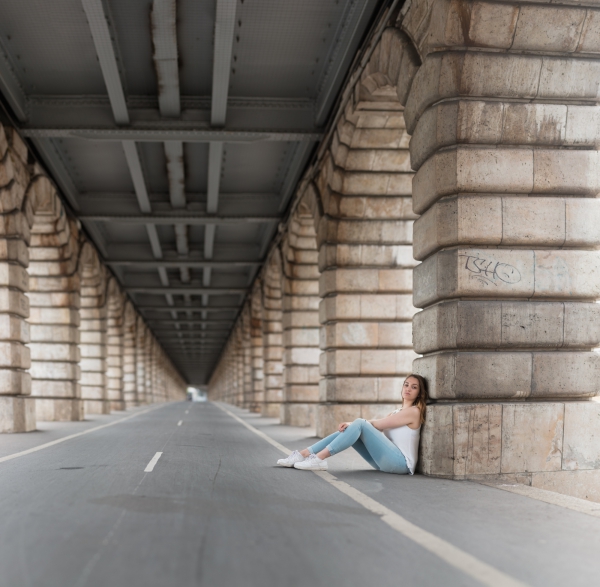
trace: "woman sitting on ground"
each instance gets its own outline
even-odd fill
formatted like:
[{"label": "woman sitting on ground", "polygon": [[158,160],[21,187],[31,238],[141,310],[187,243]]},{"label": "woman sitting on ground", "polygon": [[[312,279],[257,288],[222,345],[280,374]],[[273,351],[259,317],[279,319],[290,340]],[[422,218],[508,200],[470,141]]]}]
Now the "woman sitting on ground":
[{"label": "woman sitting on ground", "polygon": [[373,420],[357,419],[352,422],[344,422],[339,425],[338,430],[315,444],[301,451],[295,451],[287,458],[278,460],[277,465],[304,470],[327,470],[327,458],[343,451],[352,446],[372,467],[383,472],[402,474],[414,474],[417,461],[421,426],[425,421],[426,403],[428,399],[427,382],[421,375],[410,374],[404,382],[402,393],[402,407],[381,419]]}]

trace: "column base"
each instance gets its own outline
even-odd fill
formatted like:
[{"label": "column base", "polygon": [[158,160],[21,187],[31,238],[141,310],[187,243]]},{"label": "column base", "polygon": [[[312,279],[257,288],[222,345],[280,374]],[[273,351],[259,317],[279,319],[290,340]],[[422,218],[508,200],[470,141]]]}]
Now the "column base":
[{"label": "column base", "polygon": [[480,479],[489,481],[511,479],[541,487],[540,483],[566,487],[577,474],[582,478],[586,471],[600,471],[600,432],[597,425],[600,420],[600,403],[593,401],[565,401],[561,402],[514,402],[435,404],[428,406],[426,423],[422,430],[418,471],[426,475],[455,479]]},{"label": "column base", "polygon": [[136,407],[141,404],[136,401],[136,400],[125,400],[125,405],[126,409]]},{"label": "column base", "polygon": [[316,415],[316,404],[312,403],[285,403],[281,405],[280,412],[280,423],[284,425],[303,427],[315,427]]},{"label": "column base", "polygon": [[391,412],[400,407],[400,404],[383,404],[379,403],[363,404],[341,403],[331,404],[318,404],[316,412],[316,435],[319,437],[324,437],[336,431],[340,422],[348,421],[352,421],[358,418],[373,419],[384,417]]},{"label": "column base", "polygon": [[125,402],[122,400],[110,400],[109,402],[110,410],[113,411],[121,411],[125,410]]},{"label": "column base", "polygon": [[36,421],[35,400],[29,397],[9,396],[0,397],[0,433],[17,433],[28,432],[36,430]]},{"label": "column base", "polygon": [[249,404],[248,408],[251,413],[261,413],[262,405],[262,404],[254,402],[253,402]]},{"label": "column base", "polygon": [[35,398],[36,408],[36,418],[40,421],[80,421],[84,420],[83,402],[78,398]]},{"label": "column base", "polygon": [[261,415],[264,417],[279,418],[280,416],[281,403],[264,403],[261,408]]},{"label": "column base", "polygon": [[108,401],[104,400],[82,400],[84,407],[84,414],[90,414],[105,415],[110,414],[110,405]]}]

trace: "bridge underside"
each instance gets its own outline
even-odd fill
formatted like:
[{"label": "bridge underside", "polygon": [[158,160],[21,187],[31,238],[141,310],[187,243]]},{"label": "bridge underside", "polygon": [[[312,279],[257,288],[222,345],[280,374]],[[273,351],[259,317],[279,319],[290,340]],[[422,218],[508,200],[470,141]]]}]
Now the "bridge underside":
[{"label": "bridge underside", "polygon": [[294,426],[314,426],[320,437],[332,431],[340,420],[371,418],[402,405],[402,382],[413,371],[428,378],[432,402],[422,436],[419,471],[437,477],[523,483],[586,498],[600,481],[599,393],[600,299],[600,156],[600,14],[595,5],[481,1],[309,1],[295,7],[283,2],[58,0],[49,4],[23,0],[0,9],[0,82],[3,110],[0,138],[0,430],[8,432],[33,430],[36,420],[70,420],[183,396],[186,385],[207,386],[210,396]]}]

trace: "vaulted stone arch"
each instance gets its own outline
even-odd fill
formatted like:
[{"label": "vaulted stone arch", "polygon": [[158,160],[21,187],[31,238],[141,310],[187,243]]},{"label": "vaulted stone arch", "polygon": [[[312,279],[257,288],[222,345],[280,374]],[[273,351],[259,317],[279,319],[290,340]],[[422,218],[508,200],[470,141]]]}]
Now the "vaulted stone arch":
[{"label": "vaulted stone arch", "polygon": [[319,300],[319,283],[318,254],[315,225],[313,214],[307,202],[303,199],[296,209],[289,223],[287,232],[282,242],[283,276],[283,295],[282,308],[284,383],[281,416],[281,423],[297,426],[314,426],[319,395],[319,318],[318,314]]},{"label": "vaulted stone arch", "polygon": [[263,273],[262,286],[262,315],[263,349],[264,389],[264,399],[261,410],[264,416],[275,417],[279,418],[282,400],[283,384],[283,374],[282,317],[282,267],[281,252],[279,248],[275,248],[267,262]]},{"label": "vaulted stone arch", "polygon": [[136,321],[135,357],[136,373],[136,389],[138,406],[148,403],[146,385],[146,364],[147,354],[146,343],[148,334],[147,329],[142,317],[138,315]]},{"label": "vaulted stone arch", "polygon": [[123,352],[123,379],[124,399],[126,407],[133,407],[138,405],[138,394],[136,364],[137,319],[136,313],[131,301],[127,300],[125,304],[124,317]]},{"label": "vaulted stone arch", "polygon": [[80,248],[79,231],[75,222],[67,217],[53,185],[37,168],[33,174],[23,209],[31,224],[31,240],[29,250],[30,261],[28,269],[30,310],[32,397],[36,397],[36,414],[38,420],[81,420],[83,416],[83,405],[81,400],[80,377],[79,327],[80,321],[80,277],[77,270]]},{"label": "vaulted stone arch", "polygon": [[260,413],[262,410],[262,405],[264,401],[264,359],[262,320],[262,289],[260,281],[256,281],[252,290],[250,298],[250,320],[251,354],[251,361],[252,397],[249,407],[250,412]]},{"label": "vaulted stone arch", "polygon": [[26,320],[29,315],[29,300],[26,294],[29,287],[27,268],[29,261],[28,247],[30,240],[29,221],[23,208],[26,192],[37,188],[30,186],[30,174],[27,167],[27,149],[15,132],[0,126],[0,351],[0,432],[24,432],[34,430],[36,426],[35,409],[35,400],[31,398],[30,349],[26,346],[30,338],[29,325]]},{"label": "vaulted stone arch", "polygon": [[409,89],[418,67],[418,57],[406,36],[395,28],[389,28],[384,33],[353,91],[336,126],[329,146],[322,154],[312,191],[307,197],[319,200],[310,207],[323,211],[318,219],[317,242],[319,246],[321,338],[321,404],[318,411],[317,433],[324,436],[334,430],[338,422],[358,417],[373,418],[399,405],[403,380],[412,369],[412,361],[416,356],[412,350],[411,323],[415,310],[412,304],[412,269],[416,265],[412,253],[412,225],[415,218],[411,201],[413,176],[408,149],[410,137],[406,129],[404,106]]},{"label": "vaulted stone arch", "polygon": [[107,300],[107,270],[101,262],[95,249],[89,242],[84,242],[81,248],[78,271],[80,276],[81,285],[80,332],[81,373],[80,377],[81,393],[85,414],[110,414],[110,406],[107,390],[107,317],[108,313]]},{"label": "vaulted stone arch", "polygon": [[111,277],[108,284],[107,311],[107,397],[111,410],[125,410],[123,378],[124,348],[124,315],[126,299],[115,278]]}]

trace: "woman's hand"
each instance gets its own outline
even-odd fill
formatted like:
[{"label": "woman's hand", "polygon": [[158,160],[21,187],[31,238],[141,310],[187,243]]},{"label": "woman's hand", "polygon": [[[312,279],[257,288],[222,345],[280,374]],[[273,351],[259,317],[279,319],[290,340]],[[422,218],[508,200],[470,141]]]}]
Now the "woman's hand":
[{"label": "woman's hand", "polygon": [[351,423],[352,422],[343,422],[339,424],[338,429],[339,432],[343,432]]}]

